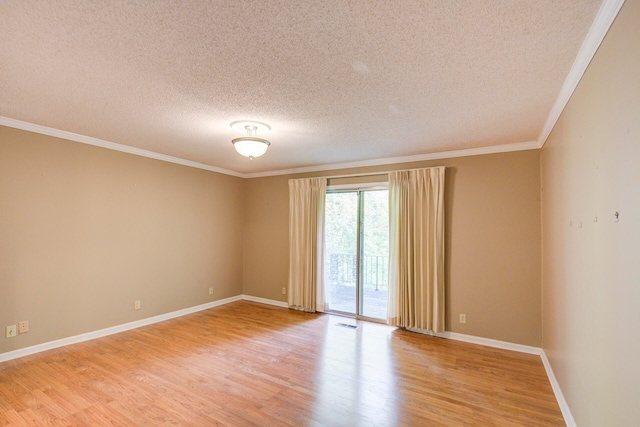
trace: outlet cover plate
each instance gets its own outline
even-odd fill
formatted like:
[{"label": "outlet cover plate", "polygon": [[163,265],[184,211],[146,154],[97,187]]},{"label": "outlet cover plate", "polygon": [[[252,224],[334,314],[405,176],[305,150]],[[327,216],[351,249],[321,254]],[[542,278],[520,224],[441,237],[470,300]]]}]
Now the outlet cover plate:
[{"label": "outlet cover plate", "polygon": [[25,333],[29,331],[29,322],[27,321],[22,321],[18,323],[18,332],[21,334]]},{"label": "outlet cover plate", "polygon": [[16,325],[11,325],[6,327],[6,332],[5,336],[6,338],[10,338],[15,337],[17,333],[16,334],[17,330]]}]

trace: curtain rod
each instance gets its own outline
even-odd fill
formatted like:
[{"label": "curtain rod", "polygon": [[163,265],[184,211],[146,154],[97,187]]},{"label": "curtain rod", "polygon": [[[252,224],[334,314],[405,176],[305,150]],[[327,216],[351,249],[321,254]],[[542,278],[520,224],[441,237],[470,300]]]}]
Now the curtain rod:
[{"label": "curtain rod", "polygon": [[435,168],[446,167],[444,166],[433,166],[431,167],[415,168],[409,169],[405,169],[385,171],[376,172],[362,173],[348,174],[344,175],[324,176],[318,176],[318,178],[334,179],[345,178],[358,177],[373,176],[380,175],[378,176],[386,175],[392,172],[413,171],[417,170]]}]

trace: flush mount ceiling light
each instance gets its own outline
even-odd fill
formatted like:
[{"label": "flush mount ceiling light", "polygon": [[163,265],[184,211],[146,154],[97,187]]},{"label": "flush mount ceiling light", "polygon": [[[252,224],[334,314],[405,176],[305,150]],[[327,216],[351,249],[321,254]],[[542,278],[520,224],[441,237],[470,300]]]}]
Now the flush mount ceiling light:
[{"label": "flush mount ceiling light", "polygon": [[236,121],[229,124],[235,131],[246,131],[247,135],[245,136],[233,139],[232,143],[238,153],[252,160],[255,157],[263,156],[270,145],[270,142],[264,139],[256,137],[256,135],[268,132],[271,129],[269,125],[259,122],[249,121]]}]

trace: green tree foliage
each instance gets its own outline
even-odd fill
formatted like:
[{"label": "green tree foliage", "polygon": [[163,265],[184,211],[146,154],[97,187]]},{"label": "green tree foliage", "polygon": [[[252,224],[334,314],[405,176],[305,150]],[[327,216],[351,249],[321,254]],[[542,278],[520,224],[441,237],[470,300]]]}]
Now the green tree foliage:
[{"label": "green tree foliage", "polygon": [[[325,212],[326,244],[328,253],[355,254],[356,248],[358,207],[357,192],[344,192],[340,193],[327,193]],[[363,220],[364,254],[369,255],[387,256],[389,244],[388,235],[388,191],[384,190],[363,191],[364,205]]]},{"label": "green tree foliage", "polygon": [[[356,269],[358,202],[358,192],[353,192],[327,193],[325,212],[325,242],[328,277],[331,282],[355,285]],[[378,289],[387,287],[389,236],[388,238],[388,191],[382,190],[362,191],[363,216],[362,231],[362,243],[363,247],[362,262],[362,275],[365,287]]]},{"label": "green tree foliage", "polygon": [[326,197],[325,216],[325,244],[327,253],[347,254],[351,254],[355,255],[357,244],[357,229],[358,201],[356,192],[349,192],[347,193],[328,193]]},{"label": "green tree foliage", "polygon": [[364,245],[364,256],[388,256],[389,242],[389,237],[388,230],[389,226],[388,219],[388,190],[381,191],[368,191],[363,193],[364,201],[363,223]]}]

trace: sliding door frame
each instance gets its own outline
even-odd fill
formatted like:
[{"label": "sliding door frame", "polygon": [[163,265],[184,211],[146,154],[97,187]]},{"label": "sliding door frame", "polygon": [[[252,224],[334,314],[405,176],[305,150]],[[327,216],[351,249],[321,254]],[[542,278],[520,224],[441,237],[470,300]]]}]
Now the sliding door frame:
[{"label": "sliding door frame", "polygon": [[327,194],[332,193],[357,193],[357,225],[356,248],[356,305],[354,314],[347,312],[332,310],[328,310],[329,313],[357,319],[386,324],[387,318],[383,319],[368,317],[360,314],[362,310],[363,302],[363,296],[360,288],[365,285],[361,282],[363,265],[361,261],[363,247],[362,243],[364,230],[363,226],[364,220],[364,211],[362,193],[369,191],[379,191],[388,190],[388,182],[373,182],[371,183],[332,185],[328,185],[326,190]]}]

